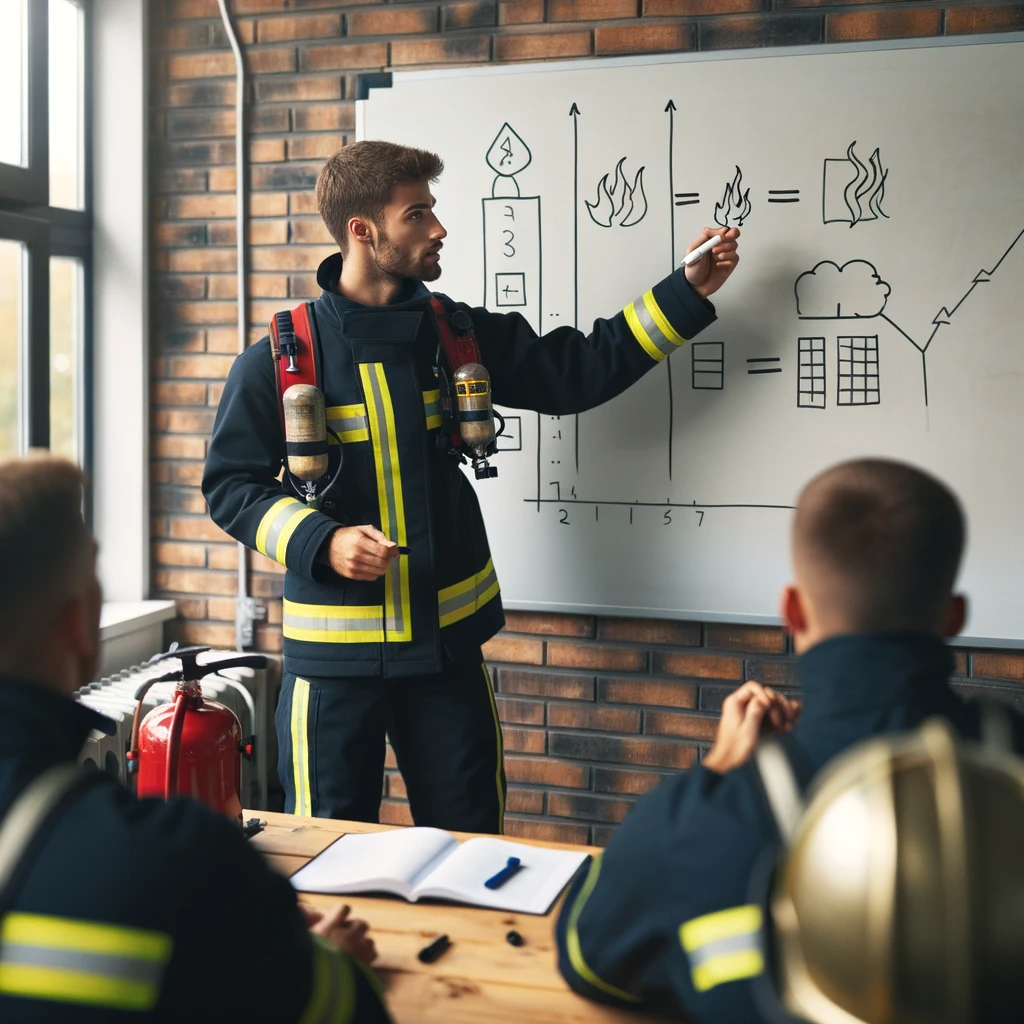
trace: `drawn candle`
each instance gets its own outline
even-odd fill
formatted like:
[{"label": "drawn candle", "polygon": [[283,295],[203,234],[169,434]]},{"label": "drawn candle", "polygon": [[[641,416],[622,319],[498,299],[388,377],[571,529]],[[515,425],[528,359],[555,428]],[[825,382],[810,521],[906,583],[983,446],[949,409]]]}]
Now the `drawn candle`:
[{"label": "drawn candle", "polygon": [[517,176],[532,162],[532,155],[527,145],[509,124],[505,122],[489,149],[485,159],[495,175],[490,198],[483,198],[484,256],[484,306],[495,311],[521,313],[537,331],[543,330],[541,315],[541,209],[539,196],[522,196]]}]

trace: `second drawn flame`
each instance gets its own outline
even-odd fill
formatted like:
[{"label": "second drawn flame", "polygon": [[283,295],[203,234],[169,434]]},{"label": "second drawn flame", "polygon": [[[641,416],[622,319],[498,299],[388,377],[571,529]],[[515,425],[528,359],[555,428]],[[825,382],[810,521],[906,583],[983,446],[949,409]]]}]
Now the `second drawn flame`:
[{"label": "second drawn flame", "polygon": [[609,190],[608,183],[609,174],[604,174],[598,183],[596,202],[585,201],[591,219],[601,227],[609,228],[616,224],[622,227],[630,227],[640,222],[647,213],[648,207],[643,185],[643,176],[645,168],[641,166],[630,185],[627,179],[623,167],[627,157],[622,157],[615,167],[613,183]]},{"label": "second drawn flame", "polygon": [[742,187],[742,173],[740,167],[736,165],[736,172],[732,181],[726,185],[721,202],[716,203],[714,217],[716,223],[721,227],[741,226],[746,218],[750,215],[751,207],[749,196],[749,187],[744,191]]}]

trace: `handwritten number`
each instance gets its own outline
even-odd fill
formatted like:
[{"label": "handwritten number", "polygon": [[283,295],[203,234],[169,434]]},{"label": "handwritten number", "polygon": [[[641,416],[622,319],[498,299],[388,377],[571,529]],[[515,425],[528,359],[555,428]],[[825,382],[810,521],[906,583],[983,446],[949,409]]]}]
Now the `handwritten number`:
[{"label": "handwritten number", "polygon": [[560,514],[561,512],[561,517],[559,521],[561,524],[570,525],[568,518],[568,513],[567,509],[559,509]]},{"label": "handwritten number", "polygon": [[664,513],[664,518],[663,525],[670,525],[672,521],[671,516],[671,510],[666,510]]},{"label": "handwritten number", "polygon": [[503,254],[510,258],[516,256],[516,251],[512,243],[514,239],[514,232],[508,229],[507,229],[502,232],[507,237],[504,246],[507,251]]},{"label": "handwritten number", "polygon": [[703,521],[704,515],[704,510],[695,510],[697,515],[699,516],[698,526],[701,526]]}]

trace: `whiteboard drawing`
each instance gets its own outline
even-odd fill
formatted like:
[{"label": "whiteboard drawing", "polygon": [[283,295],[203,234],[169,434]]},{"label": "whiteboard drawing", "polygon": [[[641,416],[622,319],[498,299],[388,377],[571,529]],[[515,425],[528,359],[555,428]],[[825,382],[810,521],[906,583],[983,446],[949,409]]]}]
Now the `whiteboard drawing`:
[{"label": "whiteboard drawing", "polygon": [[773,356],[775,357],[755,357],[746,359],[748,375],[761,375],[782,373],[781,362],[781,357]]},{"label": "whiteboard drawing", "polygon": [[615,225],[627,228],[640,223],[647,214],[648,206],[643,184],[644,165],[639,168],[631,184],[623,167],[628,157],[622,157],[615,166],[613,183],[609,189],[608,183],[609,173],[605,173],[598,182],[596,202],[585,201],[591,220],[600,227],[609,228]]},{"label": "whiteboard drawing", "polygon": [[838,385],[837,406],[854,406],[875,405],[880,404],[878,335],[871,336],[843,337],[837,338]]},{"label": "whiteboard drawing", "polygon": [[[505,121],[488,150],[486,158],[488,164],[497,175],[492,186],[492,196],[511,194],[519,195],[519,186],[514,176],[527,168],[532,161],[532,154],[529,148],[519,135]],[[514,189],[514,193],[503,190],[498,186],[501,179],[506,179]]]},{"label": "whiteboard drawing", "polygon": [[694,390],[709,390],[720,391],[724,389],[724,342],[692,342],[691,347],[691,385]]},{"label": "whiteboard drawing", "polygon": [[794,287],[798,315],[803,319],[844,319],[871,318],[882,313],[891,290],[890,285],[881,279],[874,265],[865,260],[851,260],[841,266],[831,261],[822,261],[798,277]]},{"label": "whiteboard drawing", "polygon": [[797,408],[826,409],[826,392],[825,387],[826,365],[825,338],[821,336],[798,338],[798,379]]},{"label": "whiteboard drawing", "polygon": [[678,193],[674,193],[674,206],[679,207],[699,204],[700,200],[700,196],[699,192],[682,192]]},{"label": "whiteboard drawing", "polygon": [[749,196],[749,187],[743,191],[742,182],[742,171],[737,164],[735,174],[731,182],[726,184],[722,199],[715,207],[714,220],[720,226],[728,228],[734,226],[741,227],[752,211]]},{"label": "whiteboard drawing", "polygon": [[846,158],[825,158],[823,168],[823,223],[847,223],[851,228],[860,223],[876,220],[880,217],[888,219],[888,215],[882,209],[888,170],[882,166],[879,147],[874,149],[866,165],[857,155],[855,150],[856,140],[848,146]]},{"label": "whiteboard drawing", "polygon": [[791,204],[800,202],[800,189],[768,189],[768,204]]}]

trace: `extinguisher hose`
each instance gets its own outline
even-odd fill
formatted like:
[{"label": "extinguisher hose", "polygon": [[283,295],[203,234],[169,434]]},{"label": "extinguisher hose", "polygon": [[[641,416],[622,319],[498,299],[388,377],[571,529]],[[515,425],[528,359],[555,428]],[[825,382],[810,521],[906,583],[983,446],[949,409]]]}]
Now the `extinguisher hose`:
[{"label": "extinguisher hose", "polygon": [[180,756],[181,735],[188,704],[187,694],[182,691],[178,691],[175,696],[175,706],[169,731],[166,763],[165,798],[169,799],[177,794],[178,771]]}]

